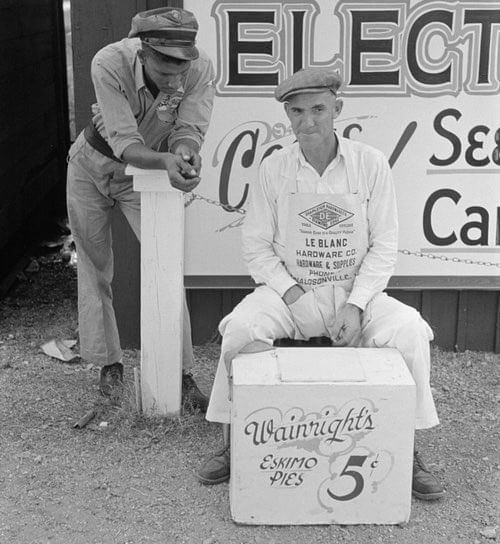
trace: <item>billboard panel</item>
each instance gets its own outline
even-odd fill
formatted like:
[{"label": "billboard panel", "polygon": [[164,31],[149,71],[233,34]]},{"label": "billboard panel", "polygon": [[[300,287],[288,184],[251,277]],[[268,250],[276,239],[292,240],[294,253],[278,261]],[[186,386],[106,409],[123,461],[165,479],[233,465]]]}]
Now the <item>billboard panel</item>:
[{"label": "billboard panel", "polygon": [[340,72],[345,82],[340,92],[345,105],[335,127],[340,134],[373,145],[385,153],[392,166],[397,195],[400,223],[399,254],[395,275],[401,278],[435,277],[438,286],[444,279],[466,277],[481,286],[500,288],[500,10],[496,1],[407,1],[361,2],[352,0],[272,1],[185,0],[184,6],[196,14],[200,24],[198,43],[214,60],[216,97],[211,125],[202,152],[203,162],[202,181],[187,209],[186,272],[188,276],[247,276],[241,256],[240,234],[250,186],[256,182],[259,164],[270,152],[294,141],[284,109],[271,95],[276,84],[302,67],[328,67]]}]

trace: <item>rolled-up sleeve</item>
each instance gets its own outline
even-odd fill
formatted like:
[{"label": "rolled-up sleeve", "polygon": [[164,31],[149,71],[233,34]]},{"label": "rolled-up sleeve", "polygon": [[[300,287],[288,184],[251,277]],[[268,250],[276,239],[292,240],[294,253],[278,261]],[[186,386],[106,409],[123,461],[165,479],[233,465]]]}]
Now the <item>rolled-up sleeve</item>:
[{"label": "rolled-up sleeve", "polygon": [[260,166],[258,182],[251,187],[249,205],[242,231],[243,256],[250,274],[256,283],[265,284],[274,289],[281,297],[291,287],[296,284],[295,280],[291,277],[280,258],[276,253],[273,246],[274,239],[277,228],[277,195],[272,186],[272,175],[268,169],[268,161],[264,160]]},{"label": "rolled-up sleeve", "polygon": [[144,140],[139,132],[136,120],[124,91],[117,76],[97,54],[91,63],[91,75],[95,91],[98,106],[102,116],[107,141],[116,157],[121,158],[124,151],[129,145],[139,143],[144,144]]},{"label": "rolled-up sleeve", "polygon": [[361,264],[350,295],[348,301],[364,310],[367,304],[375,294],[381,292],[385,289],[394,270],[397,259],[398,237],[398,220],[395,194],[391,170],[386,158],[382,154],[377,153],[374,159],[365,164],[369,192],[367,207],[367,216],[369,237],[368,242],[368,251]]},{"label": "rolled-up sleeve", "polygon": [[213,106],[214,94],[214,69],[211,61],[207,58],[203,58],[201,62],[197,64],[196,70],[191,70],[186,87],[186,92],[178,108],[178,114],[169,137],[169,147],[171,148],[176,141],[187,138],[193,140],[201,147],[209,125]]}]

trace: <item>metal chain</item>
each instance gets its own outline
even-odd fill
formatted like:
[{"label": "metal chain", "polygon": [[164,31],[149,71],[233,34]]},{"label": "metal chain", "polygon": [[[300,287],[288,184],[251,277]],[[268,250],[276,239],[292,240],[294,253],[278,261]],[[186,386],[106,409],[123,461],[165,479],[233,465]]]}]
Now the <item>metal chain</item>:
[{"label": "metal chain", "polygon": [[411,251],[407,249],[399,249],[398,252],[406,255],[427,258],[435,260],[445,261],[450,262],[468,264],[472,264],[484,266],[489,266],[500,267],[500,262],[476,261],[469,259],[461,259],[457,257],[448,257],[445,255],[438,255],[430,253],[426,253],[418,251]]},{"label": "metal chain", "polygon": [[221,207],[225,210],[231,212],[235,212],[243,215],[246,214],[246,210],[242,208],[236,208],[229,205],[222,204],[221,202],[205,197],[196,193],[191,192],[189,195],[191,198],[185,202],[185,208],[192,204],[196,200],[200,200],[216,206]]},{"label": "metal chain", "polygon": [[[483,266],[500,268],[500,262],[476,261],[469,259],[461,259],[457,257],[448,257],[445,255],[440,255],[418,251],[411,251],[407,249],[399,249],[398,252],[408,256],[414,256],[449,262],[467,264],[473,264]],[[227,205],[225,205],[220,202],[203,196],[196,193],[189,193],[189,199],[185,203],[185,208],[192,204],[196,200],[200,200],[216,206],[221,207],[227,211],[234,212],[244,215],[246,214],[246,210],[242,208],[237,208]],[[243,219],[239,219],[218,230],[218,232],[231,228],[237,227],[241,225]]]}]

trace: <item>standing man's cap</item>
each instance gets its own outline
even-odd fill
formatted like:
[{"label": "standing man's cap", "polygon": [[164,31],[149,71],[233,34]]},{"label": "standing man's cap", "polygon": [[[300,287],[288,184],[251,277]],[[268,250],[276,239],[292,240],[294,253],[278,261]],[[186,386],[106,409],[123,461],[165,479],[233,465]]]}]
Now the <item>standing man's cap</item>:
[{"label": "standing man's cap", "polygon": [[317,93],[326,91],[330,91],[336,95],[338,90],[342,83],[342,79],[338,73],[328,70],[316,68],[304,69],[298,71],[278,85],[275,89],[275,98],[280,102],[284,102],[293,96],[302,93]]},{"label": "standing man's cap", "polygon": [[128,38],[138,37],[150,47],[163,54],[182,60],[194,60],[198,58],[199,52],[195,45],[195,40],[198,29],[198,23],[193,13],[179,8],[165,7],[137,13],[133,18]]}]

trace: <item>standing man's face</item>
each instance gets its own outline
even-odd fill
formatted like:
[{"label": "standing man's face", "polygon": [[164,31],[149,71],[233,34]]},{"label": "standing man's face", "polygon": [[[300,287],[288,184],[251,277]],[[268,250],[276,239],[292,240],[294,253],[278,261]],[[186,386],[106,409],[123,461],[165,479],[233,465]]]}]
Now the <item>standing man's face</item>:
[{"label": "standing man's face", "polygon": [[306,147],[310,148],[320,144],[333,135],[333,128],[334,120],[340,114],[342,107],[342,100],[338,99],[333,93],[329,91],[318,93],[302,93],[291,97],[285,104],[285,110],[290,121],[292,129],[301,147]]},{"label": "standing man's face", "polygon": [[140,58],[147,76],[157,87],[159,91],[170,94],[176,91],[181,85],[184,77],[190,66],[191,61],[184,61],[180,63],[171,62],[163,60],[156,55],[152,55],[141,51]]}]

